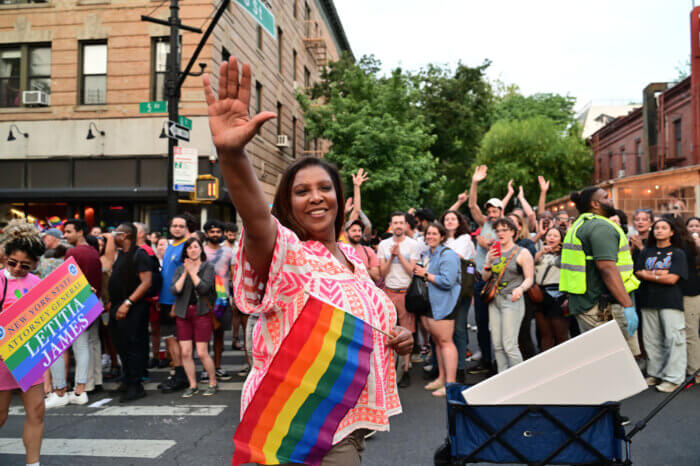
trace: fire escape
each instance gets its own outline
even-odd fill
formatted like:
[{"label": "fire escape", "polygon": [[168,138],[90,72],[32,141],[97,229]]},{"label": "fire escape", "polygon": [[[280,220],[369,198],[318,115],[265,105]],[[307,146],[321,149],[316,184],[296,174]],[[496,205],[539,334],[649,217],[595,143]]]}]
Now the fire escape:
[{"label": "fire escape", "polygon": [[320,68],[326,66],[328,63],[328,53],[326,41],[322,35],[320,26],[318,21],[308,20],[303,23],[305,23],[305,30],[304,41],[306,48],[312,56],[316,64]]}]

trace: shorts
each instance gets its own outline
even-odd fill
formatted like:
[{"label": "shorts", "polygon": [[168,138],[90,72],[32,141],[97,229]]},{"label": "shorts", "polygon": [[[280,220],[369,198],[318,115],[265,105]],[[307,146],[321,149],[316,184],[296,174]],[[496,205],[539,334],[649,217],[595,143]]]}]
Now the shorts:
[{"label": "shorts", "polygon": [[457,312],[457,306],[455,306],[455,307],[451,312],[451,313],[444,317],[440,319],[435,319],[435,318],[432,313],[432,312],[428,315],[426,316],[438,321],[441,320],[456,320]]},{"label": "shorts", "polygon": [[211,338],[213,329],[213,316],[212,312],[202,315],[197,315],[197,306],[188,306],[185,319],[176,316],[176,321],[178,340],[182,341],[209,342]]},{"label": "shorts", "polygon": [[173,305],[169,304],[159,304],[160,310],[159,314],[160,326],[160,331],[161,337],[165,339],[170,338],[177,338],[176,330],[176,326],[175,319],[169,315]]},{"label": "shorts", "polygon": [[416,315],[409,313],[406,309],[405,304],[406,292],[396,292],[389,289],[384,289],[386,294],[394,304],[396,309],[399,325],[405,328],[411,333],[415,333],[416,329]]}]

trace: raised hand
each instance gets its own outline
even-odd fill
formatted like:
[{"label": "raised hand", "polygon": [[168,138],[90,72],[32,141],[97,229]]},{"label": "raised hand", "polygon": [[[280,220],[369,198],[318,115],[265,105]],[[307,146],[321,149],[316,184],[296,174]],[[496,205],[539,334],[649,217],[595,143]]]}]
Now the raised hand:
[{"label": "raised hand", "polygon": [[468,200],[468,195],[467,191],[464,192],[459,194],[458,197],[458,201],[463,204],[464,203]]},{"label": "raised hand", "polygon": [[518,197],[520,198],[524,197],[524,190],[522,184],[520,187],[519,185],[519,190]]},{"label": "raised hand", "polygon": [[538,180],[541,191],[545,191],[544,192],[548,191],[550,184],[550,182],[545,180],[546,179],[542,176],[538,176]]},{"label": "raised hand", "polygon": [[352,175],[353,184],[358,187],[362,185],[368,178],[368,176],[367,172],[365,172],[363,168],[359,168],[357,173]]},{"label": "raised hand", "polygon": [[209,122],[213,142],[220,156],[241,153],[246,145],[254,136],[263,124],[277,115],[272,112],[263,112],[251,118],[249,112],[251,80],[250,65],[243,64],[239,81],[238,63],[236,57],[231,57],[228,62],[221,63],[218,95],[218,99],[214,96],[209,75],[205,74],[203,80],[206,100],[208,107]]},{"label": "raised hand", "polygon": [[507,185],[507,191],[510,196],[512,196],[514,193],[515,192],[513,186],[513,179],[510,179]]},{"label": "raised hand", "polygon": [[346,200],[345,206],[345,210],[346,214],[350,212],[353,208],[354,204],[353,199],[353,197],[348,197]]},{"label": "raised hand", "polygon": [[472,177],[472,181],[476,183],[478,183],[482,181],[486,178],[488,169],[489,168],[485,165],[481,165],[476,167],[475,171]]}]

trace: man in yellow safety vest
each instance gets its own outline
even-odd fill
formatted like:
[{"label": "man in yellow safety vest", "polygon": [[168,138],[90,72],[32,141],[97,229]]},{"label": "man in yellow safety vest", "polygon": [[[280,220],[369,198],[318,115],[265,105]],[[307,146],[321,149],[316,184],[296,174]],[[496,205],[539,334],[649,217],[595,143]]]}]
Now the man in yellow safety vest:
[{"label": "man in yellow safety vest", "polygon": [[607,219],[615,213],[613,202],[606,191],[597,187],[591,187],[571,194],[571,199],[581,214],[576,220],[568,232],[563,243],[560,285],[560,291],[569,293],[569,310],[575,315],[582,333],[614,318],[618,323],[634,356],[641,354],[635,333],[638,325],[638,318],[630,295],[638,286],[639,282],[634,275],[632,258],[626,236],[619,226]]}]

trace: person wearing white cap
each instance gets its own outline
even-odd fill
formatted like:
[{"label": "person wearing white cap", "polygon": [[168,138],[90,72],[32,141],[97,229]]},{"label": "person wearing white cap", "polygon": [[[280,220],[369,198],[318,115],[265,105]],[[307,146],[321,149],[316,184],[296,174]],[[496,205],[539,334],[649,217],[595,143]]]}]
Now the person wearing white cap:
[{"label": "person wearing white cap", "polygon": [[[486,165],[477,166],[472,179],[468,204],[473,219],[481,228],[480,234],[476,238],[477,243],[475,264],[477,272],[483,270],[488,251],[496,239],[496,234],[492,223],[503,216],[503,202],[497,198],[490,198],[485,205],[485,217],[478,205],[478,194],[477,189],[478,183],[486,178],[488,169]],[[477,329],[477,338],[482,356],[479,365],[469,370],[471,374],[493,372],[491,345],[491,338],[489,330],[488,305],[482,301],[480,294],[485,284],[478,273],[474,288],[474,304]]]}]

